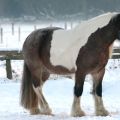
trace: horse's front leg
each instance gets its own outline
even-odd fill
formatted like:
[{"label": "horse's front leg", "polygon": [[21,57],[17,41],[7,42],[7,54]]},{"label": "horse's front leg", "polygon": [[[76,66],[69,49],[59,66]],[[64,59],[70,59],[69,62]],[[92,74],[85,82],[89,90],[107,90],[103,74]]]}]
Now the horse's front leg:
[{"label": "horse's front leg", "polygon": [[93,95],[95,100],[95,105],[96,115],[99,116],[107,116],[109,114],[107,110],[105,109],[102,98],[102,82],[105,71],[105,69],[104,69],[99,72],[92,74],[93,76],[93,81],[94,87],[93,85],[94,88],[93,89],[95,90]]},{"label": "horse's front leg", "polygon": [[81,103],[80,105],[81,100],[81,96],[83,91],[83,87],[85,78],[85,75],[84,74],[79,72],[79,70],[77,70],[75,77],[76,82],[75,80],[74,93],[74,98],[73,102],[72,107],[71,115],[75,117],[80,116],[78,117],[83,116],[85,115],[81,108]]}]

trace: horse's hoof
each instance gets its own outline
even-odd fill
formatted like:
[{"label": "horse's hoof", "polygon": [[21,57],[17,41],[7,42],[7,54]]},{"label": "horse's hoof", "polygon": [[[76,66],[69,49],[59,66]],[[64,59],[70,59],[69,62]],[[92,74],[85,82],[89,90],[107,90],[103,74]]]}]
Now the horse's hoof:
[{"label": "horse's hoof", "polygon": [[72,112],[71,115],[73,117],[80,117],[85,116],[85,113],[82,111],[78,111],[80,112]]},{"label": "horse's hoof", "polygon": [[106,110],[100,110],[102,111],[97,111],[96,114],[98,116],[108,116],[109,114],[110,113]]},{"label": "horse's hoof", "polygon": [[49,107],[48,109],[45,109],[41,110],[41,114],[45,115],[49,115],[53,116],[52,111]]},{"label": "horse's hoof", "polygon": [[30,112],[31,115],[36,115],[41,113],[39,109],[38,108],[36,109],[31,109]]}]

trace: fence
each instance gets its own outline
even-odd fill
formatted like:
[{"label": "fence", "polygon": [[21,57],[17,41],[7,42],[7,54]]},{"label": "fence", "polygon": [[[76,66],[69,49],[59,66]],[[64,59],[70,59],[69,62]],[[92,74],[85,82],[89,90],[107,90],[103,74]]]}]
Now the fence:
[{"label": "fence", "polygon": [[8,79],[12,79],[12,71],[11,60],[23,60],[22,52],[17,50],[8,50],[10,51],[6,50],[4,50],[2,51],[1,49],[0,54],[0,60],[5,60],[6,62],[6,74]]},{"label": "fence", "polygon": [[[0,51],[0,60],[6,60],[6,69],[7,77],[8,79],[12,79],[12,71],[11,60],[23,60],[22,52],[21,51],[13,50],[9,51],[5,50],[7,51]],[[114,48],[113,51],[112,55],[112,59],[119,59],[120,57],[120,48]]]},{"label": "fence", "polygon": [[34,30],[36,30],[36,29],[45,27],[54,26],[61,27],[66,29],[70,29],[75,25],[78,23],[74,23],[68,22],[70,23],[65,22],[67,23],[56,23],[50,24],[52,23],[35,24],[36,25],[32,24],[13,24],[15,23],[7,24],[1,24],[0,27],[0,44],[6,46],[4,47],[9,47],[9,46],[8,42],[9,44],[8,35],[10,39],[11,37],[11,41],[15,41],[17,44],[21,44],[21,41],[23,44],[23,42],[28,35],[29,34]]}]

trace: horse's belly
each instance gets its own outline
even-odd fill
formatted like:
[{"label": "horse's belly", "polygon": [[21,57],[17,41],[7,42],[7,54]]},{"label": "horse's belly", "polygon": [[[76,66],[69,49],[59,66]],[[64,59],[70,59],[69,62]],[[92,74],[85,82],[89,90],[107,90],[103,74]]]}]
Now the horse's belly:
[{"label": "horse's belly", "polygon": [[76,61],[74,56],[72,54],[68,53],[67,55],[65,54],[66,55],[62,54],[64,55],[58,56],[52,55],[51,58],[52,60],[51,61],[52,65],[56,66],[59,65],[63,66],[68,69],[70,70],[74,68],[76,68],[75,61]]}]

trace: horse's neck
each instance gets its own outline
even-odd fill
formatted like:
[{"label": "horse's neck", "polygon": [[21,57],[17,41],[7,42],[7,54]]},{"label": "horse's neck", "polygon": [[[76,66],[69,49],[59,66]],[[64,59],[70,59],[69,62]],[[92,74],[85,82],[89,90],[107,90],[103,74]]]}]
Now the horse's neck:
[{"label": "horse's neck", "polygon": [[[70,49],[72,51],[79,51],[80,47],[81,47],[87,43],[88,37],[92,34],[90,33],[94,33],[97,29],[102,27],[106,25],[115,14],[116,13],[107,13],[109,14],[105,14],[94,18],[90,20],[84,22],[79,25],[73,29],[69,30],[59,30],[55,31],[53,37],[52,46],[56,46],[53,48],[60,48],[59,53],[63,53],[68,51],[69,53]],[[58,46],[60,47],[57,47]],[[54,49],[53,50],[54,52]]]},{"label": "horse's neck", "polygon": [[109,49],[110,45],[111,47],[114,41],[115,41],[116,37],[117,30],[115,26],[109,24],[105,26],[100,29],[99,29],[95,32],[92,34],[91,35],[88,39],[88,41],[87,45],[95,44],[93,45],[97,47],[97,48],[106,49],[106,48]]},{"label": "horse's neck", "polygon": [[[116,39],[117,38],[118,30],[114,25],[109,25],[105,27],[105,32],[103,31],[103,37],[105,37],[104,39],[105,39],[108,45],[114,44],[113,43]],[[106,37],[105,36],[106,36]]]},{"label": "horse's neck", "polygon": [[65,44],[61,44],[66,48],[72,45],[76,45],[77,43],[80,44],[84,42],[84,44],[86,40],[87,42],[88,37],[99,28],[103,27],[103,26],[107,25],[111,18],[112,17],[117,13],[106,13],[108,14],[101,15],[92,19],[89,20],[81,23],[81,24],[70,30],[59,30],[55,31],[54,38],[56,41],[57,39],[57,45],[59,42],[59,46],[62,42],[63,43]]}]

